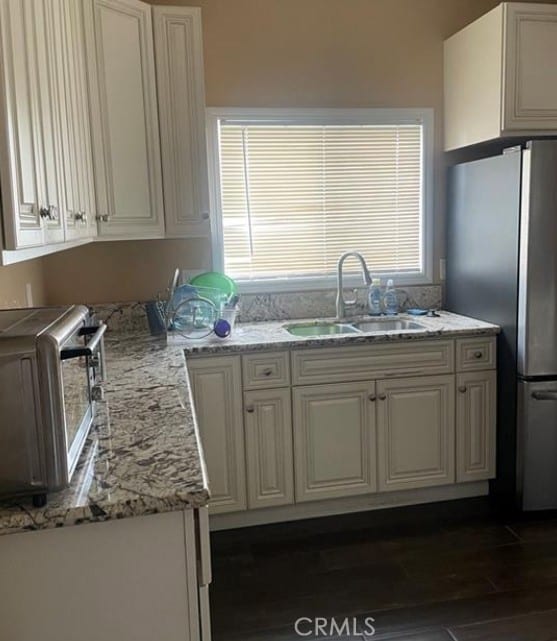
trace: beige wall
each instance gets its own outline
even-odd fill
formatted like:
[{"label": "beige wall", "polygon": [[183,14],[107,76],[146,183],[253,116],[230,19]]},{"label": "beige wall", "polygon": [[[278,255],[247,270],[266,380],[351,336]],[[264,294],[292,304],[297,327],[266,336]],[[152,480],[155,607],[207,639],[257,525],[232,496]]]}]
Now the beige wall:
[{"label": "beige wall", "polygon": [[0,309],[26,306],[27,302],[26,297],[26,287],[29,283],[31,287],[32,302],[35,306],[45,304],[46,300],[43,275],[42,263],[41,259],[38,259],[9,266],[0,267]]},{"label": "beige wall", "polygon": [[89,303],[146,300],[165,290],[176,265],[186,269],[210,269],[205,240],[168,240],[94,243],[48,256],[45,285],[47,298],[50,303]]},{"label": "beige wall", "polygon": [[[202,6],[205,58],[207,106],[287,106],[342,107],[395,106],[433,107],[435,111],[435,274],[443,250],[443,183],[444,171],[441,151],[442,129],[442,43],[444,39],[497,4],[496,0],[158,0],[162,4],[182,4]],[[48,301],[83,300],[84,296],[97,300],[146,299],[164,287],[174,264],[191,267],[208,255],[208,247],[195,240],[168,244],[161,241],[117,243],[89,246],[44,258]]]}]

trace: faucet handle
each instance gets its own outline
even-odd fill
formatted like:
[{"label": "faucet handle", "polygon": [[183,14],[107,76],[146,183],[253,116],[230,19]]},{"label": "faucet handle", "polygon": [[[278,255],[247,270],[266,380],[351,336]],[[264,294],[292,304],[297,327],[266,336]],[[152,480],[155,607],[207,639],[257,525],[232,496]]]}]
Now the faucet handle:
[{"label": "faucet handle", "polygon": [[358,290],[355,288],[354,288],[351,290],[354,297],[352,300],[344,300],[344,304],[347,306],[352,306],[356,304],[357,302],[357,294]]}]

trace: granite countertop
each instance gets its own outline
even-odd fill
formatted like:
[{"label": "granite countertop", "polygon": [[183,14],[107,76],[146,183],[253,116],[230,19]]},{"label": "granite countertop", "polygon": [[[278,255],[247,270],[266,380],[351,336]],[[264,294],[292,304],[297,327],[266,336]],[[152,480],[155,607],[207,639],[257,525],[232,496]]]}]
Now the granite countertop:
[{"label": "granite countertop", "polygon": [[[391,341],[418,340],[445,337],[492,335],[499,333],[500,328],[494,324],[444,311],[440,311],[438,317],[416,316],[401,314],[394,319],[411,321],[423,325],[423,329],[410,329],[376,332],[368,332],[312,337],[297,337],[286,331],[285,325],[309,323],[316,322],[316,319],[271,321],[237,324],[232,335],[225,339],[220,339],[214,335],[203,339],[185,339],[177,333],[168,339],[171,345],[180,345],[185,351],[186,355],[204,355],[297,348],[327,347],[355,345]],[[370,316],[350,318],[347,323],[369,320],[377,320]],[[381,316],[380,321],[393,320]],[[334,319],[320,319],[329,322]]]},{"label": "granite countertop", "polygon": [[107,377],[105,401],[97,404],[97,416],[69,489],[49,495],[47,506],[35,509],[28,501],[0,503],[0,535],[49,528],[199,507],[208,503],[209,492],[185,363],[183,348],[168,345],[164,339],[154,339],[145,334],[106,334]]},{"label": "granite countertop", "polygon": [[497,325],[441,311],[439,317],[414,317],[402,314],[396,318],[418,322],[424,329],[387,331],[312,337],[296,337],[285,331],[284,325],[312,322],[316,319],[237,324],[232,336],[223,340],[214,336],[200,340],[186,340],[178,335],[172,338],[152,338],[144,332],[107,332],[106,347],[108,381],[104,384],[106,400],[97,404],[97,415],[70,487],[64,491],[50,494],[47,506],[40,508],[31,507],[30,501],[0,502],[0,535],[178,510],[206,505],[209,499],[209,491],[184,355],[203,355],[311,347],[367,344],[378,342],[498,334]]}]

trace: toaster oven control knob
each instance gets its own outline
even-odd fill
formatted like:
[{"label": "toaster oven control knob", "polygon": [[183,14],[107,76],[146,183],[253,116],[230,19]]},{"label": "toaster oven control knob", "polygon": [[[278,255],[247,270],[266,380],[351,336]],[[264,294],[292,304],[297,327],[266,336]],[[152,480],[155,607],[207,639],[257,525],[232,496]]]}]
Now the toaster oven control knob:
[{"label": "toaster oven control knob", "polygon": [[100,385],[94,385],[91,390],[92,396],[92,400],[97,401],[104,401],[104,390],[102,386]]}]

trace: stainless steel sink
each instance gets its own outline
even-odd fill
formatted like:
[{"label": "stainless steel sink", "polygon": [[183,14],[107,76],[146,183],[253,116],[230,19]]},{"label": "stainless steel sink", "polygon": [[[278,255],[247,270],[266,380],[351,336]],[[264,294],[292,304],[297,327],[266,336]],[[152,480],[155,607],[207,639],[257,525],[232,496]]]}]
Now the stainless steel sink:
[{"label": "stainless steel sink", "polygon": [[351,325],[343,323],[325,322],[317,322],[313,323],[305,323],[284,325],[284,329],[294,336],[306,337],[319,336],[324,336],[355,333],[359,333],[358,329]]},{"label": "stainless steel sink", "polygon": [[357,322],[352,325],[363,332],[377,332],[390,331],[413,330],[422,330],[426,328],[422,325],[413,321],[402,320],[398,319],[378,319],[374,320],[368,320]]}]

